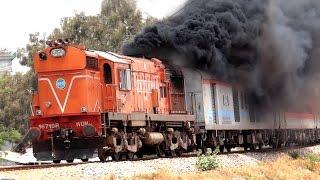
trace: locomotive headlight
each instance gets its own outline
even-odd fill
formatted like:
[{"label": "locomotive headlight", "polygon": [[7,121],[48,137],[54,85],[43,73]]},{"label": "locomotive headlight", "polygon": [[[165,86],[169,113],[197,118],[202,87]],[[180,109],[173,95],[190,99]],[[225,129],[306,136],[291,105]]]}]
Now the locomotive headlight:
[{"label": "locomotive headlight", "polygon": [[84,105],[82,108],[81,106],[81,111],[82,113],[86,113],[87,111],[87,109]]},{"label": "locomotive headlight", "polygon": [[56,49],[52,49],[50,53],[51,53],[52,56],[57,58],[60,57],[64,56],[66,54],[65,49],[61,48],[54,48]]},{"label": "locomotive headlight", "polygon": [[36,115],[41,116],[42,115],[42,111],[39,109],[36,110]]}]

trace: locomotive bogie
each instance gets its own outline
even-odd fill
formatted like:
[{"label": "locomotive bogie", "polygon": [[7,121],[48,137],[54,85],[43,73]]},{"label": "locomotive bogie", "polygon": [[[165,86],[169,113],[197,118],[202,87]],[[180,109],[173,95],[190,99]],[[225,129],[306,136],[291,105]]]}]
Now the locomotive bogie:
[{"label": "locomotive bogie", "polygon": [[[107,139],[104,147],[99,150],[100,154],[100,159],[104,159],[105,157],[110,156],[115,160],[119,160],[124,154],[126,158],[133,159],[132,154],[141,157],[145,154],[151,154],[156,153],[161,157],[165,155],[170,156],[177,154],[179,155],[183,152],[191,151],[195,145],[195,138],[193,128],[193,115],[172,115],[174,116],[157,114],[134,113],[130,114],[114,113],[107,113],[105,119]],[[145,120],[135,120],[143,117]],[[124,120],[120,120],[121,117]],[[140,123],[134,123],[137,121]]]}]

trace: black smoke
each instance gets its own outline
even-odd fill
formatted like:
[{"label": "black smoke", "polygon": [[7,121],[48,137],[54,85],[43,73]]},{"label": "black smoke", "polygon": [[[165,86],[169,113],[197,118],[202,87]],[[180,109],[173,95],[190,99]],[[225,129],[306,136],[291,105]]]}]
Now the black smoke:
[{"label": "black smoke", "polygon": [[187,2],[183,8],[170,17],[144,29],[132,42],[123,46],[123,54],[133,56],[157,57],[169,63],[197,68],[211,73],[217,78],[241,85],[250,95],[252,102],[263,107],[282,106],[292,106],[307,107],[319,94],[318,89],[320,70],[319,56],[320,52],[320,0],[314,0],[227,0],[193,0]]}]

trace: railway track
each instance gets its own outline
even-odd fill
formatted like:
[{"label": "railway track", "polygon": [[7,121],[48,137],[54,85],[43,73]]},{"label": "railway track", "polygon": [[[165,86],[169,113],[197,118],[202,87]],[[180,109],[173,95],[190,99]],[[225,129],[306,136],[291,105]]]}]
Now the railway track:
[{"label": "railway track", "polygon": [[[114,162],[110,160],[110,161],[103,162],[97,161],[82,162],[72,163],[62,163],[56,164],[52,163],[46,164],[23,165],[9,166],[0,167],[0,172],[3,171],[27,170],[34,169],[52,168],[59,167],[73,166],[77,165],[93,163],[103,163]],[[290,150],[294,150],[302,148],[311,147],[317,145],[319,145],[319,143],[315,144],[305,145],[300,146],[286,147],[275,149],[269,147],[258,150],[258,149],[249,151],[239,150],[235,151],[218,153],[218,155],[238,154],[253,153],[258,153],[279,152],[285,152]],[[158,157],[156,156],[149,156],[139,159],[137,158],[130,161],[145,161],[149,160],[158,159]],[[176,157],[165,157],[168,158],[178,158],[195,157],[199,154],[197,153],[191,153],[187,154],[183,154],[182,156]],[[124,161],[126,160],[122,160],[120,161]]]}]

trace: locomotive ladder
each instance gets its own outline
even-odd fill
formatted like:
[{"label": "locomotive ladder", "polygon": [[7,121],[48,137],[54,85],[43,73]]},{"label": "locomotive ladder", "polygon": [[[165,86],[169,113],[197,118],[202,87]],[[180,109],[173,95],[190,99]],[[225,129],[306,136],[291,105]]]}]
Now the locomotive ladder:
[{"label": "locomotive ladder", "polygon": [[108,115],[108,113],[102,113],[101,118],[101,122],[102,136],[105,137],[106,137],[106,133],[107,127],[110,127],[110,121]]}]

